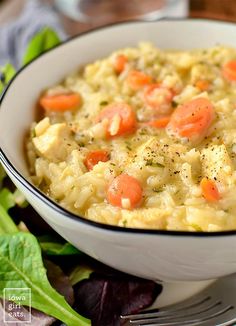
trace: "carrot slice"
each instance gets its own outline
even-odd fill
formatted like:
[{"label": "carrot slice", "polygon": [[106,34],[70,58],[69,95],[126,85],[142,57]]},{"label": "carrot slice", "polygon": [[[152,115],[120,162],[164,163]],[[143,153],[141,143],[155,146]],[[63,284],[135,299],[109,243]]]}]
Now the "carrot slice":
[{"label": "carrot slice", "polygon": [[128,104],[124,103],[113,103],[104,108],[99,115],[97,121],[101,121],[106,119],[108,120],[107,129],[107,137],[119,136],[124,134],[127,133],[133,132],[136,126],[136,116],[134,110]]},{"label": "carrot slice", "polygon": [[63,112],[68,110],[72,110],[79,106],[81,102],[81,98],[79,94],[77,93],[67,93],[69,94],[64,94],[49,96],[50,95],[43,96],[40,100],[40,104],[45,110],[57,112]]},{"label": "carrot slice", "polygon": [[168,114],[172,108],[171,104],[174,96],[175,95],[173,91],[172,91],[166,87],[161,86],[160,84],[154,83],[155,84],[148,85],[145,90],[144,93],[144,98],[145,102],[159,113],[162,114]]},{"label": "carrot slice", "polygon": [[209,81],[205,80],[198,80],[195,84],[195,86],[201,90],[202,91],[207,91],[209,89],[210,85]]},{"label": "carrot slice", "polygon": [[120,54],[122,55],[118,55],[115,59],[114,64],[114,68],[115,72],[119,74],[124,70],[126,65],[128,61],[128,58],[124,55]]},{"label": "carrot slice", "polygon": [[152,120],[148,122],[145,123],[146,125],[151,126],[155,128],[159,128],[161,129],[166,127],[170,121],[171,116],[165,116],[167,117],[163,117],[156,120]]},{"label": "carrot slice", "polygon": [[214,108],[212,104],[208,99],[204,98],[197,98],[180,106],[176,109],[172,115],[169,123],[167,127],[170,134],[179,137],[186,137],[192,140],[195,140],[204,137],[214,118]]},{"label": "carrot slice", "polygon": [[203,197],[208,201],[211,202],[215,202],[219,200],[220,199],[220,195],[217,187],[214,181],[211,180],[206,178],[203,178],[201,181],[200,186],[202,190]]},{"label": "carrot slice", "polygon": [[130,71],[127,77],[127,82],[130,87],[134,90],[136,91],[151,83],[152,77],[140,71],[136,70],[131,70],[133,71]]},{"label": "carrot slice", "polygon": [[142,194],[143,192],[142,187],[137,179],[127,174],[122,174],[118,176],[109,184],[107,192],[107,199],[110,204],[114,206],[122,207],[124,208],[131,209],[139,205],[142,199]]},{"label": "carrot slice", "polygon": [[224,65],[222,69],[222,73],[225,78],[230,81],[236,81],[236,60],[232,60],[230,61],[229,61]]},{"label": "carrot slice", "polygon": [[96,150],[98,151],[93,151],[89,152],[84,162],[84,163],[88,170],[92,170],[97,163],[98,165],[98,162],[105,162],[109,160],[109,155],[107,151],[103,150]]}]

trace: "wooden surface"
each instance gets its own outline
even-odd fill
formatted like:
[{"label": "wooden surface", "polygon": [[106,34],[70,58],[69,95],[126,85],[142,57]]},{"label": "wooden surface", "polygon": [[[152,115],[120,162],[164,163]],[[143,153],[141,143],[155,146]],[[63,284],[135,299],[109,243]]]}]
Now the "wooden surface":
[{"label": "wooden surface", "polygon": [[[218,19],[223,20],[227,20],[236,22],[236,0],[190,0],[190,8],[189,17],[200,17]],[[0,10],[0,25],[15,18],[20,12],[24,4],[28,0],[7,0],[1,1]],[[91,24],[86,25],[81,23],[76,22],[60,14],[65,29],[69,35],[74,35],[95,26]],[[47,3],[54,0],[41,0]]]},{"label": "wooden surface", "polygon": [[190,16],[193,17],[200,17],[216,19],[233,21],[236,22],[236,0],[190,0]]}]

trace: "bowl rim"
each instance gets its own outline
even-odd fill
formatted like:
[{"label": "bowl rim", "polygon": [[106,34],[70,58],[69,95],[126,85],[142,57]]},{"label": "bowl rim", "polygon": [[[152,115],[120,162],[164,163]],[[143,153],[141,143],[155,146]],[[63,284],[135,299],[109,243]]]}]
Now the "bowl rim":
[{"label": "bowl rim", "polygon": [[[62,207],[52,199],[48,197],[39,189],[28,181],[14,166],[0,147],[0,161],[7,171],[9,171],[21,185],[36,196],[42,202],[65,217],[81,223],[91,227],[97,228],[105,231],[126,233],[149,235],[171,236],[180,237],[184,236],[198,238],[210,238],[226,236],[236,236],[236,230],[207,232],[205,231],[195,231],[197,232],[190,231],[166,230],[133,228],[111,225],[93,221],[79,215],[77,215]],[[65,46],[72,41],[88,34],[115,26],[138,24],[145,24],[163,22],[195,22],[193,21],[202,22],[215,23],[225,25],[236,25],[236,23],[231,21],[225,21],[216,19],[198,18],[193,18],[163,18],[154,22],[148,22],[140,20],[127,21],[109,24],[86,31],[74,36],[70,37],[66,40],[52,48],[46,51],[18,70],[6,87],[0,97],[0,110],[4,100],[4,99],[10,87],[15,81],[22,71],[26,70],[29,66],[42,57],[55,50],[56,48]]]}]

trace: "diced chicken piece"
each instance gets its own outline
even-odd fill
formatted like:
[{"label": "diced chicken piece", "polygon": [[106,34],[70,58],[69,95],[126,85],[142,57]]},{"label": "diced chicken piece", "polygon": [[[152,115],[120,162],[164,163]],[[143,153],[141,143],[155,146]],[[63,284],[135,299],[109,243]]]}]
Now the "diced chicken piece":
[{"label": "diced chicken piece", "polygon": [[72,140],[70,134],[70,130],[66,123],[59,123],[57,124],[49,125],[40,136],[32,138],[32,141],[39,155],[53,162],[56,162],[65,160],[71,150],[77,147],[76,143]]},{"label": "diced chicken piece", "polygon": [[158,141],[153,137],[139,147],[138,148],[136,152],[136,155],[134,160],[137,162],[140,162],[143,166],[147,165],[152,166],[157,166],[159,165],[160,167],[164,165],[164,158],[159,153],[160,148],[159,147]]},{"label": "diced chicken piece", "polygon": [[128,163],[125,169],[125,172],[134,176],[141,181],[145,180],[151,175],[158,173],[162,178],[166,178],[166,170],[171,169],[173,165],[179,161],[181,155],[184,151],[184,147],[180,144],[174,144],[170,145],[165,143],[162,143],[154,137],[145,143],[138,147],[136,151]]},{"label": "diced chicken piece", "polygon": [[137,148],[136,152],[134,152],[134,155],[130,156],[127,162],[127,164],[125,168],[125,173],[129,174],[135,177],[140,181],[144,182],[144,181],[150,174],[149,170],[155,168],[161,168],[162,171],[164,167],[164,159],[159,153],[158,148],[158,144],[154,137],[152,138]]},{"label": "diced chicken piece", "polygon": [[168,166],[175,162],[179,162],[181,154],[185,153],[186,149],[183,145],[179,144],[171,144],[163,143],[158,140],[154,137],[150,139],[145,143],[139,147],[138,148],[136,152],[135,161],[141,161],[145,164],[143,165],[156,166]]},{"label": "diced chicken piece", "polygon": [[45,118],[38,123],[37,124],[34,129],[35,129],[35,133],[36,137],[37,137],[41,135],[50,127],[50,121],[48,117]]},{"label": "diced chicken piece", "polygon": [[232,176],[232,163],[226,148],[225,145],[212,145],[207,148],[203,149],[201,152],[201,159],[203,176],[209,177],[209,178],[217,181],[223,184],[223,185],[228,183],[228,179]]}]

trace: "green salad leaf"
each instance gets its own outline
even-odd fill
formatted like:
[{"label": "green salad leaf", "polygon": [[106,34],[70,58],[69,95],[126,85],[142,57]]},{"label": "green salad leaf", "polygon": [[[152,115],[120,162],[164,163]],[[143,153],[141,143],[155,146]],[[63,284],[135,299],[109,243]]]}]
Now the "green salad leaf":
[{"label": "green salad leaf", "polygon": [[1,70],[1,72],[4,76],[4,83],[7,84],[14,76],[16,72],[15,68],[9,63],[7,63]]},{"label": "green salad leaf", "polygon": [[48,27],[44,28],[33,37],[27,47],[25,54],[23,58],[23,65],[27,64],[28,63],[37,57],[44,52],[54,47],[59,44],[61,42],[59,37],[57,33],[52,29]]},{"label": "green salad leaf", "polygon": [[19,230],[12,219],[8,213],[8,210],[13,207],[17,204],[18,197],[20,192],[17,189],[15,192],[11,192],[8,188],[2,188],[2,190],[0,186],[0,234],[10,233],[14,233],[19,231]]},{"label": "green salad leaf", "polygon": [[18,232],[18,228],[17,227],[8,213],[8,210],[15,205],[13,197],[11,191],[6,188],[2,189],[2,185],[4,178],[5,180],[6,175],[5,171],[4,171],[2,166],[0,164],[0,235],[2,234],[9,233],[13,233]]},{"label": "green salad leaf", "polygon": [[8,209],[9,209],[15,205],[14,199],[13,198],[13,194],[7,188],[3,188],[0,192],[0,235],[2,234],[9,233],[13,233],[18,232],[18,228],[17,227],[8,213]]},{"label": "green salad leaf", "polygon": [[90,267],[85,265],[80,265],[76,267],[75,267],[73,271],[71,273],[69,277],[70,279],[71,284],[74,285],[82,281],[82,280],[89,279],[90,275],[95,271]]},{"label": "green salad leaf", "polygon": [[14,203],[18,205],[18,206],[22,208],[26,208],[28,205],[28,203],[24,195],[22,194],[20,190],[16,189],[13,194]]},{"label": "green salad leaf", "polygon": [[3,168],[1,164],[0,165],[0,188],[1,190],[3,180],[6,176],[5,170]]},{"label": "green salad leaf", "polygon": [[13,192],[12,192],[7,188],[5,188],[1,189],[1,184],[0,187],[0,203],[3,207],[4,209],[8,211],[8,210],[16,205],[17,205],[22,208],[24,208],[28,206],[28,204],[25,198],[21,192],[17,189]]},{"label": "green salad leaf", "polygon": [[40,246],[42,250],[42,251],[48,255],[64,256],[71,255],[81,254],[81,252],[79,250],[69,243],[63,243],[65,244],[53,242],[40,242]]},{"label": "green salad leaf", "polygon": [[5,188],[4,187],[1,191],[0,189],[0,203],[5,210],[8,211],[10,208],[15,206],[15,202],[13,194],[9,189]]},{"label": "green salad leaf", "polygon": [[5,66],[0,68],[0,73],[1,77],[0,82],[0,94],[4,89],[5,87],[14,76],[16,72],[15,68],[9,63],[8,62]]},{"label": "green salad leaf", "polygon": [[37,237],[40,246],[43,253],[49,256],[59,256],[78,255],[83,255],[83,253],[76,248],[71,244],[67,242],[66,242],[59,236],[47,234],[46,235],[42,235]]},{"label": "green salad leaf", "polygon": [[[24,298],[24,288],[31,288],[31,293],[32,307],[39,310],[60,320],[68,326],[86,326],[90,325],[90,321],[76,313],[59,293],[52,288],[47,278],[46,271],[43,264],[39,245],[36,239],[31,233],[19,232],[12,235],[6,234],[0,236],[0,296],[3,297],[4,288],[15,288],[22,289],[22,295],[18,292],[21,299]],[[14,302],[24,305],[27,305],[27,297],[25,303],[22,299],[19,303],[16,297]]]},{"label": "green salad leaf", "polygon": [[8,233],[14,233],[19,231],[17,227],[5,209],[0,202],[0,235]]}]

